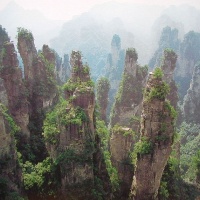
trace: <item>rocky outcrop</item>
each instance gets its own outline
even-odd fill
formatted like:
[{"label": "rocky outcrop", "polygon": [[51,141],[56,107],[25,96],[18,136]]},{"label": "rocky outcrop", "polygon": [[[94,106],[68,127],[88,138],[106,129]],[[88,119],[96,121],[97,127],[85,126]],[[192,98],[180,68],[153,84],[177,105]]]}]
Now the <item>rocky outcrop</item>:
[{"label": "rocky outcrop", "polygon": [[[39,99],[37,100],[42,102],[37,104],[42,104],[42,108],[43,107],[45,107],[47,102],[44,102],[47,100],[52,101],[52,97],[55,97],[55,80],[54,82],[55,76],[54,72],[55,70],[55,56],[53,52],[51,51],[47,45],[44,45],[42,51],[38,55],[34,44],[34,39],[32,33],[23,28],[19,30],[18,37],[18,49],[22,58],[24,66],[24,75],[26,83],[26,87],[27,87],[29,93],[28,95],[30,101],[34,100],[32,99],[37,99],[38,95],[44,99]],[[52,102],[50,102],[51,106]],[[31,111],[31,107],[30,105],[30,109]]]},{"label": "rocky outcrop", "polygon": [[[55,77],[56,79],[55,70],[55,56],[53,52],[49,48],[47,45],[44,45],[42,51],[38,55],[34,43],[34,39],[32,33],[22,28],[18,32],[18,49],[22,58],[24,66],[24,75],[26,83],[26,86],[28,90],[28,98],[30,103],[29,110],[30,114],[36,110],[39,110],[43,108],[48,107],[52,105],[57,92],[55,84],[56,84]],[[34,103],[34,108],[32,107]]]},{"label": "rocky outcrop", "polygon": [[194,69],[195,65],[197,64],[200,59],[200,33],[194,32],[195,31],[191,31],[186,34],[185,33],[184,39],[181,44],[179,54],[178,53],[177,67],[175,71],[175,80],[180,87],[179,88],[180,99],[183,100],[183,98],[186,94],[190,86],[190,82],[192,78],[192,76]]},{"label": "rocky outcrop", "polygon": [[110,83],[109,99],[109,103],[108,107],[109,113],[112,105],[114,101],[114,98],[118,89],[121,78],[123,71],[124,62],[125,58],[125,54],[124,50],[121,49],[121,40],[119,36],[115,34],[112,39],[111,46],[111,52],[108,56],[106,65],[105,67],[106,71],[105,75],[108,79]]},{"label": "rocky outcrop", "polygon": [[169,27],[165,27],[162,32],[161,35],[158,46],[158,48],[149,62],[149,67],[152,69],[157,66],[161,66],[162,64],[162,57],[164,49],[169,48],[171,49],[178,55],[177,60],[174,79],[179,86],[178,91],[180,100],[183,100],[183,98],[186,94],[186,92],[189,87],[192,76],[193,71],[195,66],[199,60],[200,54],[200,34],[196,32],[192,31],[191,31],[184,35],[184,38],[182,42],[178,37],[178,31],[177,29],[173,29]]},{"label": "rocky outcrop", "polygon": [[157,198],[158,192],[163,171],[166,165],[172,149],[173,138],[174,132],[174,120],[176,116],[176,113],[174,109],[171,105],[166,99],[167,94],[169,91],[169,87],[162,79],[162,72],[158,67],[149,77],[146,88],[143,103],[140,134],[140,140],[136,145],[135,143],[134,151],[136,155],[136,166],[132,188],[133,199],[138,200],[152,200]]},{"label": "rocky outcrop", "polygon": [[[22,134],[27,138],[29,138],[30,134],[30,133],[27,126],[28,126],[29,120],[28,105],[27,96],[27,91],[24,85],[24,83],[22,79],[22,74],[17,58],[17,54],[15,50],[14,45],[13,43],[8,42],[6,43],[5,43],[3,47],[4,53],[2,60],[2,67],[0,72],[0,76],[3,81],[2,85],[3,84],[6,90],[6,94],[2,96],[2,98],[7,96],[9,110],[15,121],[22,131]],[[6,100],[4,100],[4,103],[6,103]],[[3,85],[2,88],[3,90]]]},{"label": "rocky outcrop", "polygon": [[133,172],[133,166],[130,160],[130,154],[133,149],[134,144],[137,139],[138,133],[139,133],[141,109],[142,97],[143,97],[142,90],[145,86],[146,82],[148,67],[142,67],[137,64],[137,60],[138,56],[135,49],[128,49],[126,52],[125,67],[122,79],[113,107],[111,114],[110,124],[112,128],[111,131],[112,133],[110,143],[111,158],[113,165],[117,168],[119,177],[122,182],[121,186],[122,194],[123,198],[127,198],[130,190],[132,180]]},{"label": "rocky outcrop", "polygon": [[149,62],[149,66],[151,70],[152,69],[156,67],[156,66],[160,66],[162,63],[162,56],[164,49],[168,48],[173,49],[177,53],[180,47],[180,41],[178,37],[178,31],[175,27],[175,29],[170,28],[172,27],[166,26],[168,27],[163,28],[160,38],[158,46],[158,48]]},{"label": "rocky outcrop", "polygon": [[15,193],[15,197],[17,197],[21,191],[22,181],[22,176],[20,168],[18,163],[16,147],[15,146],[15,139],[13,134],[17,131],[19,130],[13,120],[8,113],[6,108],[4,105],[0,104],[0,187],[1,199],[12,199],[12,193]]},{"label": "rocky outcrop", "polygon": [[179,98],[178,97],[178,89],[174,80],[174,71],[176,67],[177,55],[172,49],[165,49],[163,55],[163,61],[161,65],[161,68],[163,72],[163,81],[164,81],[169,85],[170,89],[169,93],[166,98],[170,101],[171,105],[175,108],[177,107],[177,103]]},{"label": "rocky outcrop", "polygon": [[63,58],[62,68],[60,74],[60,78],[63,83],[65,83],[67,80],[68,79],[70,78],[70,74],[71,72],[70,67],[69,56],[68,54],[64,54],[64,60]]},{"label": "rocky outcrop", "polygon": [[10,42],[10,39],[5,29],[6,28],[3,28],[0,24],[0,51],[2,51],[3,46],[5,42]]},{"label": "rocky outcrop", "polygon": [[200,84],[200,64],[199,64],[195,66],[193,73],[192,79],[190,84],[190,88],[187,91],[187,93],[184,99],[183,107],[184,119],[187,121],[185,122],[192,123],[190,122],[198,124],[200,123],[199,109],[200,105]]},{"label": "rocky outcrop", "polygon": [[64,54],[64,58],[63,59],[55,52],[54,52],[56,56],[56,66],[57,78],[57,82],[61,85],[63,84],[70,78],[71,70],[69,58],[69,55],[68,54]]},{"label": "rocky outcrop", "polygon": [[2,78],[0,78],[0,103],[6,106],[8,106],[8,98],[5,86],[4,87],[4,82]]},{"label": "rocky outcrop", "polygon": [[55,67],[55,56],[54,54],[47,45],[43,45],[42,51],[37,53],[34,43],[34,39],[32,33],[25,29],[19,27],[18,34],[18,49],[23,61],[24,67],[24,80],[27,93],[26,92],[28,103],[29,122],[28,126],[30,133],[30,152],[26,151],[25,152],[26,146],[21,144],[19,148],[23,149],[26,159],[30,159],[29,154],[33,155],[31,161],[36,163],[42,161],[47,155],[47,151],[45,145],[43,141],[42,136],[43,129],[42,129],[44,117],[45,112],[57,102],[57,93]]},{"label": "rocky outcrop", "polygon": [[100,118],[106,122],[107,122],[107,117],[106,117],[108,102],[108,93],[110,88],[110,84],[107,78],[102,77],[102,78],[99,79],[97,83],[97,102],[100,108],[99,107],[100,111]]},{"label": "rocky outcrop", "polygon": [[[61,191],[65,199],[87,199],[94,198],[92,191],[95,185],[96,175],[103,172],[98,173],[98,169],[103,171],[103,167],[101,155],[100,148],[94,148],[100,144],[99,138],[95,134],[95,123],[94,119],[95,99],[93,84],[92,84],[89,73],[89,68],[87,65],[83,65],[80,52],[73,51],[71,55],[70,61],[72,68],[72,72],[71,77],[64,86],[65,99],[57,105],[53,111],[48,114],[44,124],[44,135],[50,156],[59,164],[61,181]],[[96,169],[92,168],[95,164]]]}]

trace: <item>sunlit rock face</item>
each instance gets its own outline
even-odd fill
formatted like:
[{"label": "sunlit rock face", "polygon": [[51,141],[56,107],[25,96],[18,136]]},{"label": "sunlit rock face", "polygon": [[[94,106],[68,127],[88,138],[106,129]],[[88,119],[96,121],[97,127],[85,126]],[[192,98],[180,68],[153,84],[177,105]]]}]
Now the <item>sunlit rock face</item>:
[{"label": "sunlit rock face", "polygon": [[134,168],[131,162],[130,154],[133,149],[134,144],[137,139],[139,134],[140,124],[140,120],[142,100],[143,96],[142,91],[146,84],[147,72],[148,71],[147,67],[141,67],[137,62],[138,55],[135,49],[128,49],[126,52],[125,64],[124,71],[117,95],[111,113],[110,124],[112,128],[111,131],[110,148],[111,154],[111,158],[113,165],[117,168],[119,177],[121,181],[121,192],[122,198],[127,198],[130,190]]}]

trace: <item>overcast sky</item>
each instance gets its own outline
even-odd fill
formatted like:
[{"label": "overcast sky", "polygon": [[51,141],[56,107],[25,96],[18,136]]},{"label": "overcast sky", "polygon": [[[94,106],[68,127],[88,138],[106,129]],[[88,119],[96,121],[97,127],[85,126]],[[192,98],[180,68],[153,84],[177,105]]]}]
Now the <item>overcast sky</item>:
[{"label": "overcast sky", "polygon": [[[51,19],[56,19],[67,20],[71,18],[75,15],[81,14],[81,13],[89,10],[92,6],[106,2],[108,2],[111,0],[15,0],[19,5],[26,9],[36,9],[43,13],[45,16]],[[155,4],[167,6],[170,5],[178,5],[186,3],[190,5],[192,5],[200,9],[200,0],[115,0],[113,1],[122,2],[128,2],[140,4]],[[0,10],[2,10],[8,3],[12,1],[13,0],[0,0]]]}]

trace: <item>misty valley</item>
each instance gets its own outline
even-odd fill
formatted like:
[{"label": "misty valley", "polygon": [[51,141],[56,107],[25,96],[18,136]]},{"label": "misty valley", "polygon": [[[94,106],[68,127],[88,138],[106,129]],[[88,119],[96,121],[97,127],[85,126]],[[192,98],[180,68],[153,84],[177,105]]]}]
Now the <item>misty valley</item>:
[{"label": "misty valley", "polygon": [[[164,9],[154,6],[135,6],[131,4],[120,4],[111,2],[97,6],[65,23],[61,24],[46,19],[40,14],[38,19],[33,11],[29,13],[13,1],[3,10],[0,10],[0,200],[183,200],[200,200],[200,54],[200,10],[188,5],[171,6]],[[19,13],[27,14],[27,21],[22,18]],[[8,20],[1,20],[8,15]],[[114,8],[116,13],[111,13]],[[9,23],[15,19],[15,23]]]}]

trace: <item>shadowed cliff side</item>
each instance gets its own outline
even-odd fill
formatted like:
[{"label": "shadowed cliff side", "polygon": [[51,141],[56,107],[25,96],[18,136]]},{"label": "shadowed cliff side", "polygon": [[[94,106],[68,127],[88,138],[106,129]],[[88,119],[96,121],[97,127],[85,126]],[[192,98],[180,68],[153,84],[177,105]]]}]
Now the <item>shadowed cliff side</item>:
[{"label": "shadowed cliff side", "polygon": [[20,198],[21,189],[22,185],[22,172],[19,165],[18,161],[14,135],[15,134],[20,130],[10,115],[7,109],[4,105],[0,104],[0,198],[3,199],[7,199]]},{"label": "shadowed cliff side", "polygon": [[108,95],[110,88],[110,83],[108,79],[103,77],[102,77],[98,80],[97,85],[97,103],[99,107],[100,113],[100,118],[107,123],[107,115],[106,117],[108,102]]}]

